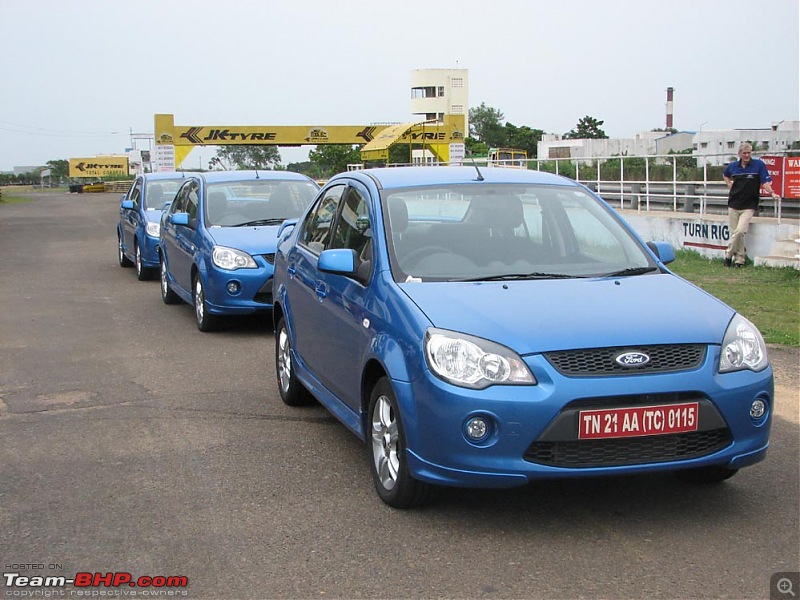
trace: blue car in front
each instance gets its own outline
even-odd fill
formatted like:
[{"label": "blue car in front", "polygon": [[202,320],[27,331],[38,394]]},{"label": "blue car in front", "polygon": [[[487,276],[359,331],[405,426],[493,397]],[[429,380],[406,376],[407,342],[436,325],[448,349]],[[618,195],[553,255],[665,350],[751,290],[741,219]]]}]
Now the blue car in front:
[{"label": "blue car in front", "polygon": [[459,168],[398,168],[355,171],[332,178],[278,248],[275,266],[276,377],[283,401],[291,406],[315,398],[367,444],[372,476],[380,498],[393,507],[409,507],[427,500],[434,486],[511,487],[538,479],[672,471],[695,481],[720,481],[763,459],[768,448],[773,400],[773,378],[764,341],[756,327],[724,303],[668,271],[675,252],[665,243],[644,244],[606,203],[582,186],[565,178],[524,170]]}]

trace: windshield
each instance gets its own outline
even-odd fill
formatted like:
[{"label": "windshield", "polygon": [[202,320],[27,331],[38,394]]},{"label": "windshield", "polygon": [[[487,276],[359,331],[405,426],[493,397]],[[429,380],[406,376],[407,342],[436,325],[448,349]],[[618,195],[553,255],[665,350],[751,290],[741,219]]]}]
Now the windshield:
[{"label": "windshield", "polygon": [[281,224],[285,219],[301,216],[318,191],[314,184],[308,181],[266,180],[251,180],[207,184],[206,190],[206,221],[208,226],[240,226]]},{"label": "windshield", "polygon": [[657,270],[648,255],[622,225],[613,212],[583,189],[569,186],[502,184],[470,185],[384,190],[383,201],[390,263],[396,281],[434,281],[585,277],[620,275],[638,275]]},{"label": "windshield", "polygon": [[162,210],[165,203],[170,202],[173,200],[179,188],[187,179],[181,177],[174,179],[161,179],[148,182],[145,192],[144,199],[144,207],[147,209]]}]

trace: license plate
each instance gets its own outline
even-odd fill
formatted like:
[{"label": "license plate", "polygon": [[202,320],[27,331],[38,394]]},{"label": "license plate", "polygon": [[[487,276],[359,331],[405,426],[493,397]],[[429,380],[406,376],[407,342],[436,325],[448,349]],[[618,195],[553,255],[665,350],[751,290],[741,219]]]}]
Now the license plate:
[{"label": "license plate", "polygon": [[621,438],[670,434],[697,431],[698,425],[698,402],[667,405],[613,409],[587,410],[579,412],[578,439],[588,439]]}]

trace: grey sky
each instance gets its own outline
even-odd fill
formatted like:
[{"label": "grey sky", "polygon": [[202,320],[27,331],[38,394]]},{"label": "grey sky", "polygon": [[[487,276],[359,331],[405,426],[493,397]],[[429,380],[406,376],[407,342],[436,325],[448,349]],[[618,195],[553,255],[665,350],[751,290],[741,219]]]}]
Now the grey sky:
[{"label": "grey sky", "polygon": [[[314,0],[140,0],[133,2],[82,0],[0,0],[0,56],[2,60],[0,103],[0,170],[59,159],[123,152],[130,144],[129,132],[152,132],[155,113],[173,113],[176,125],[352,125],[410,120],[410,72],[420,68],[468,68],[471,108],[483,102],[502,111],[507,121],[554,133],[568,132],[586,114],[604,121],[603,128],[610,137],[631,137],[637,132],[665,126],[666,87],[674,86],[674,127],[684,130],[769,127],[774,121],[799,119],[798,0],[726,0],[612,1],[466,0],[340,1]],[[285,163],[303,158],[301,149],[280,149]],[[189,166],[203,165],[206,158],[196,151],[188,158]]]}]

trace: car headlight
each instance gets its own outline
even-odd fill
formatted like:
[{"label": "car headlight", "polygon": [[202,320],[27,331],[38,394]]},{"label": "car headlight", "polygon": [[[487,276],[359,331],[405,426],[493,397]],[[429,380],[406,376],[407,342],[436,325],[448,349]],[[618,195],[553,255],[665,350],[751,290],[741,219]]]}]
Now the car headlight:
[{"label": "car headlight", "polygon": [[718,372],[723,373],[741,370],[761,371],[767,367],[769,363],[766,346],[762,336],[757,328],[749,321],[737,313],[729,324],[723,339]]},{"label": "car headlight", "polygon": [[426,331],[425,346],[425,353],[428,364],[432,372],[444,380],[455,385],[475,389],[483,389],[492,385],[519,385],[536,384],[536,380],[520,356],[512,350],[491,341],[465,334],[433,328]]},{"label": "car headlight", "polygon": [[150,237],[158,238],[160,234],[160,224],[156,222],[148,222],[146,226],[146,231],[147,235],[152,236]]},{"label": "car headlight", "polygon": [[212,256],[212,261],[217,267],[228,270],[234,270],[242,268],[257,268],[257,265],[252,257],[247,253],[237,249],[221,246],[214,246]]}]

